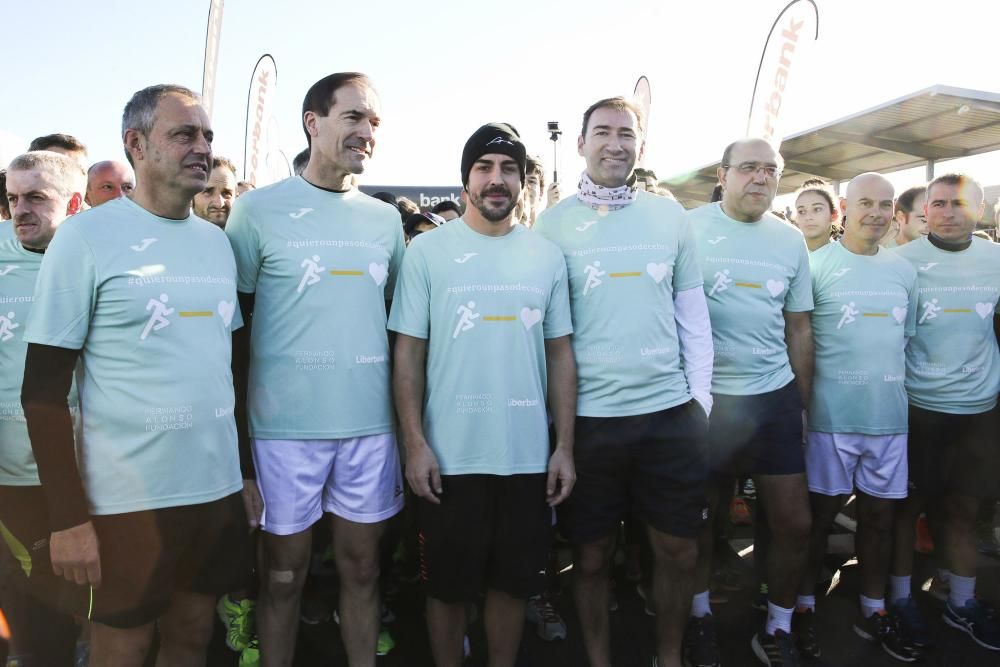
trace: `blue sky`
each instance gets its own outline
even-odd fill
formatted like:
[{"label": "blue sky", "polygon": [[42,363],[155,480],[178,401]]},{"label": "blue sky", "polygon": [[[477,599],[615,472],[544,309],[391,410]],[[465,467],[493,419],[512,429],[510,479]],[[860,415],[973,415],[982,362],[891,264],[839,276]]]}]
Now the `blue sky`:
[{"label": "blue sky", "polygon": [[[759,56],[767,30],[786,0],[718,0],[714,2],[561,1],[511,0],[503,3],[370,1],[366,2],[230,0],[225,5],[214,119],[217,152],[242,164],[247,92],[251,72],[260,54],[271,52],[278,66],[277,112],[284,150],[290,157],[306,146],[298,121],[302,96],[315,80],[334,71],[362,70],[374,78],[384,112],[375,155],[363,183],[445,185],[457,183],[460,153],[466,137],[483,122],[503,120],[518,126],[530,152],[541,155],[551,170],[552,150],[544,123],[558,119],[565,132],[559,157],[561,179],[570,191],[583,165],[575,147],[582,111],[597,98],[631,92],[638,75],[649,77],[653,97],[647,164],[663,177],[715,160],[726,143],[743,132]],[[5,86],[0,109],[0,132],[10,151],[37,135],[58,131],[73,133],[89,145],[91,160],[121,157],[119,127],[122,105],[136,89],[168,80],[200,90],[208,0],[82,3],[69,0],[12,1],[17,11],[4,13]],[[985,32],[1000,27],[1000,4],[969,0],[948,0],[946,10],[916,12],[916,3],[875,0],[820,0],[820,39],[802,70],[793,73],[785,114],[788,132],[805,129],[937,83],[1000,92],[997,45]],[[996,159],[974,162],[985,182],[1000,182]]]}]

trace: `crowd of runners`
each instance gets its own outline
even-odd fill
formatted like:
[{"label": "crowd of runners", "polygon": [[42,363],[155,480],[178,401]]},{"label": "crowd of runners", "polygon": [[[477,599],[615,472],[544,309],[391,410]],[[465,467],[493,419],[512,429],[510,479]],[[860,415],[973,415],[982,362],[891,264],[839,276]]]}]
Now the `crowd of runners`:
[{"label": "crowd of runners", "polygon": [[[426,596],[427,631],[435,665],[458,666],[468,651],[467,626],[473,613],[483,618],[490,667],[514,667],[526,618],[582,645],[592,667],[616,665],[610,642],[611,567],[623,520],[629,540],[645,554],[646,594],[657,632],[652,665],[710,667],[721,664],[710,599],[717,525],[739,481],[751,478],[758,500],[755,551],[766,618],[746,648],[747,661],[789,667],[819,656],[817,593],[829,533],[848,496],[856,499],[860,593],[854,631],[901,662],[914,662],[933,647],[911,583],[917,517],[925,516],[936,544],[943,622],[987,649],[1000,651],[1000,630],[990,604],[976,597],[976,516],[999,496],[997,301],[1000,297],[1000,246],[973,234],[985,208],[983,187],[970,175],[946,174],[899,194],[882,174],[859,174],[838,194],[823,180],[805,182],[788,217],[771,212],[784,161],[763,139],[739,138],[722,151],[716,200],[687,212],[641,168],[645,119],[628,98],[601,98],[583,112],[577,146],[586,163],[574,193],[562,198],[511,124],[486,122],[455,156],[464,200],[423,212],[385,192],[371,198],[356,187],[375,149],[382,108],[372,80],[360,73],[333,73],[305,93],[301,122],[308,145],[290,178],[262,188],[238,182],[234,163],[212,154],[213,129],[196,93],[176,85],[157,85],[135,92],[121,115],[126,160],[86,164],[86,147],[69,135],[44,135],[6,166],[0,235],[0,530],[4,543],[0,604],[12,630],[7,667],[50,664],[141,667],[156,643],[157,665],[204,665],[217,614],[242,665],[292,665],[316,528],[327,513],[340,591],[336,614],[349,665],[369,666],[387,649],[380,587],[394,559],[410,562]],[[573,596],[581,634],[570,635],[544,595],[555,534],[572,545]],[[71,629],[68,648],[45,637],[57,626]]]}]

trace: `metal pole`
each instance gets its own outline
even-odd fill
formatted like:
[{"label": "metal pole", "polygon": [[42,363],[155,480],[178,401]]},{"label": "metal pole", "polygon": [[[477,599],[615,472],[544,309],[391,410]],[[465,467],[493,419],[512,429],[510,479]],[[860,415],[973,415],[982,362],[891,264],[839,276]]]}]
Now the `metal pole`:
[{"label": "metal pole", "polygon": [[935,160],[929,159],[926,165],[925,178],[928,183],[934,179],[935,167]]}]

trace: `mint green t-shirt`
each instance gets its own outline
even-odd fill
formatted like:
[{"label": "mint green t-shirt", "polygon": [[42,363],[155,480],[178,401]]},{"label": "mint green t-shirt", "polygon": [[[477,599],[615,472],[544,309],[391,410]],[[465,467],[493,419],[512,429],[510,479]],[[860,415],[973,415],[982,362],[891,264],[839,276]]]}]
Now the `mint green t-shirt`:
[{"label": "mint green t-shirt", "polygon": [[251,434],[260,439],[335,439],[388,433],[393,427],[385,301],[391,297],[405,242],[397,210],[358,191],[332,192],[314,186],[297,176],[261,189],[248,192],[237,200],[226,226],[238,266],[240,293],[256,293],[251,335],[251,352],[248,402]]},{"label": "mint green t-shirt", "polygon": [[388,327],[404,335],[428,340],[424,417],[424,435],[437,458],[443,474],[485,474],[506,475],[545,472],[549,453],[545,340],[572,334],[565,266],[558,248],[519,225],[502,237],[482,236],[459,218],[413,240],[405,256]]},{"label": "mint green t-shirt", "polygon": [[676,292],[699,287],[702,282],[692,238],[682,207],[672,200],[639,191],[635,202],[617,211],[596,210],[572,196],[540,214],[533,230],[556,244],[562,251],[568,270],[579,388],[578,415],[592,417],[615,417],[646,414],[676,406],[692,399],[681,362],[673,299]]},{"label": "mint green t-shirt", "polygon": [[815,368],[808,417],[810,431],[877,435],[906,433],[908,429],[907,399],[904,385],[906,340],[915,333],[917,303],[916,272],[910,264],[884,248],[871,256],[857,255],[835,241],[811,253],[810,263],[815,307],[811,319],[815,348]]},{"label": "mint green t-shirt", "polygon": [[938,249],[924,236],[893,250],[917,269],[919,297],[916,334],[907,347],[907,368],[906,387],[910,403],[923,409],[954,414],[974,414],[988,411],[995,406],[1000,385],[1000,358],[992,323],[1000,294],[1000,245],[973,236],[971,246],[964,251],[952,252]]},{"label": "mint green t-shirt", "polygon": [[696,240],[713,333],[714,351],[713,392],[725,395],[755,395],[777,390],[793,380],[794,375],[790,365],[784,331],[784,312],[805,312],[813,309],[808,250],[801,232],[797,228],[767,212],[760,221],[749,223],[734,220],[724,213],[718,202],[688,211],[688,217]]},{"label": "mint green t-shirt", "polygon": [[13,228],[13,223],[8,220],[6,221],[0,221],[0,242],[15,237],[16,235]]},{"label": "mint green t-shirt", "polygon": [[155,216],[125,197],[75,215],[63,222],[44,255],[24,339],[30,343],[81,350],[77,381],[82,411],[83,430],[79,456],[82,477],[93,514],[104,515],[210,502],[242,489],[237,449],[231,364],[231,330],[242,325],[236,294],[236,267],[227,241],[221,229],[196,217],[174,220]]}]

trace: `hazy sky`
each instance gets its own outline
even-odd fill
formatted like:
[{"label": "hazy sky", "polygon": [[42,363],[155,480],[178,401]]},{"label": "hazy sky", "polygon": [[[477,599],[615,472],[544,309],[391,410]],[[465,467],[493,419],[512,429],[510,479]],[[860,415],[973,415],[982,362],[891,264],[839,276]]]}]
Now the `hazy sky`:
[{"label": "hazy sky", "polygon": [[[301,99],[312,82],[334,71],[361,70],[373,77],[384,108],[374,159],[362,182],[404,185],[448,185],[458,183],[460,152],[469,134],[484,122],[500,120],[517,125],[531,153],[540,154],[551,172],[552,153],[545,122],[558,119],[565,132],[559,156],[561,179],[571,191],[584,164],[575,151],[581,113],[594,99],[630,93],[640,74],[650,78],[653,103],[646,165],[664,177],[716,160],[725,144],[743,133],[760,53],[768,29],[786,0],[721,0],[713,2],[562,1],[512,0],[499,4],[447,0],[370,2],[227,0],[224,13],[214,117],[215,151],[242,165],[248,83],[256,60],[265,52],[273,54],[278,69],[277,112],[283,147],[289,159],[306,145],[300,126]],[[135,90],[154,83],[177,82],[200,91],[208,0],[78,2],[69,0],[3,1],[17,7],[3,14],[3,51],[7,56],[0,114],[0,134],[6,134],[7,152],[17,154],[33,136],[59,131],[75,134],[89,146],[91,160],[122,157],[119,129],[122,106]],[[795,62],[784,125],[791,134],[936,84],[1000,92],[999,48],[987,31],[1000,31],[1000,3],[952,0],[922,11],[912,2],[877,0],[820,0],[820,37],[808,62]],[[980,160],[978,169],[994,171],[997,160]],[[996,172],[979,174],[987,183],[1000,181]]]}]

